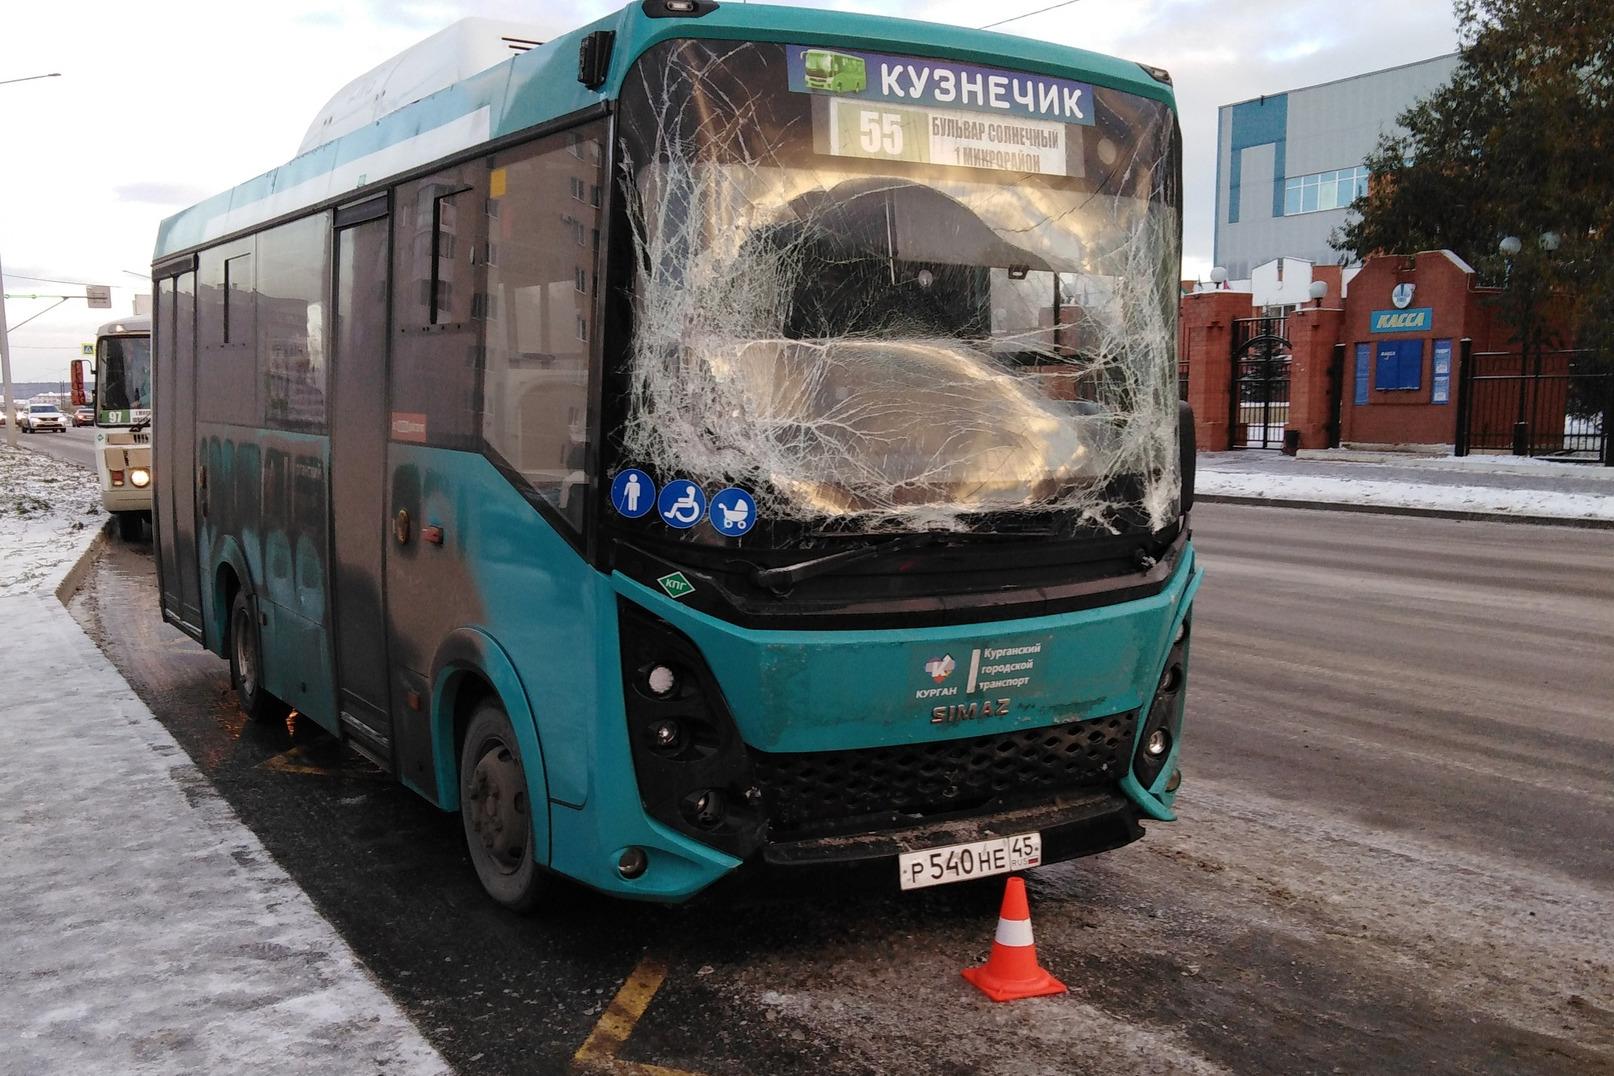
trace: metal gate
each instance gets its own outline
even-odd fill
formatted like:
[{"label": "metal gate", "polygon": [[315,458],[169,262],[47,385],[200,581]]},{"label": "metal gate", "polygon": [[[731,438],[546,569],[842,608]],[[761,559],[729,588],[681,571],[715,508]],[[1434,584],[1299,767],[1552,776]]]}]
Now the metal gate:
[{"label": "metal gate", "polygon": [[1494,452],[1601,463],[1614,466],[1614,453],[1607,427],[1614,416],[1614,363],[1592,351],[1542,351],[1532,354],[1517,352],[1478,352],[1467,355],[1461,365],[1455,455]]},{"label": "metal gate", "polygon": [[1236,319],[1233,326],[1232,387],[1232,448],[1281,449],[1289,412],[1291,351],[1285,332],[1285,319],[1281,317]]}]

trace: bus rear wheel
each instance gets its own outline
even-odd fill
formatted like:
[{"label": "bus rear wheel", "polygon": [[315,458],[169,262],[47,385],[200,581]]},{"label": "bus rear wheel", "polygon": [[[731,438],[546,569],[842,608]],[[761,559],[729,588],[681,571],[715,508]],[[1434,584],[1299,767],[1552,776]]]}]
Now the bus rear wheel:
[{"label": "bus rear wheel", "polygon": [[253,722],[265,724],[283,722],[290,712],[290,708],[267,691],[263,684],[263,669],[261,639],[258,629],[258,620],[252,601],[243,590],[235,595],[231,606],[229,648],[231,680],[242,710]]},{"label": "bus rear wheel", "polygon": [[466,731],[460,759],[460,811],[468,852],[484,890],[498,903],[517,912],[528,912],[537,906],[548,891],[547,879],[536,863],[533,846],[532,808],[519,750],[509,718],[498,704],[484,701],[473,714]]}]

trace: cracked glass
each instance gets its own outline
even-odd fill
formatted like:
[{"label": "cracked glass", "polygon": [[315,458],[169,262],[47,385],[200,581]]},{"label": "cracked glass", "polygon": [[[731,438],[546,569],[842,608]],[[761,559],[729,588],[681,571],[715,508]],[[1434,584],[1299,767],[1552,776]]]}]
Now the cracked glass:
[{"label": "cracked glass", "polygon": [[[618,168],[635,253],[623,420],[612,438],[619,466],[640,466],[664,481],[686,477],[712,490],[736,484],[754,491],[759,520],[826,532],[999,529],[1008,526],[1114,531],[1166,528],[1178,515],[1176,316],[1180,238],[1178,138],[1174,115],[1163,103],[1095,87],[1080,123],[1055,123],[931,105],[864,100],[865,60],[807,46],[675,40],[642,56],[623,90]],[[806,61],[792,89],[791,51]]]}]

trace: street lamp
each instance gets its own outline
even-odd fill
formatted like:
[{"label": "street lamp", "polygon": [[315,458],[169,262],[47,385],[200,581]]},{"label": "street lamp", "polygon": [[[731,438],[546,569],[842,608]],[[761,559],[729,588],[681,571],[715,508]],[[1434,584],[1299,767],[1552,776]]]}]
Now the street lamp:
[{"label": "street lamp", "polygon": [[1326,281],[1320,280],[1314,280],[1310,285],[1308,291],[1310,297],[1314,302],[1316,308],[1320,308],[1322,300],[1325,298],[1328,292],[1328,285]]},{"label": "street lamp", "polygon": [[[0,397],[0,402],[3,406],[8,445],[15,450],[18,444],[18,423],[14,407],[10,357],[9,334],[5,313],[3,265],[0,265]],[[61,77],[59,72],[1,80],[1,85],[47,78]]]},{"label": "street lamp", "polygon": [[[1540,270],[1525,263],[1527,268],[1520,322],[1520,375],[1517,412],[1513,435],[1513,455],[1531,456],[1530,424],[1535,415],[1534,390],[1538,390],[1542,369],[1542,335],[1538,328],[1537,305]],[[1523,249],[1523,241],[1517,235],[1507,235],[1498,242],[1498,250],[1507,260],[1506,284],[1511,288],[1513,260]],[[1553,255],[1560,248],[1561,238],[1557,232],[1549,230],[1540,233],[1537,239],[1538,248],[1546,255]],[[1532,376],[1531,354],[1534,358]]]}]

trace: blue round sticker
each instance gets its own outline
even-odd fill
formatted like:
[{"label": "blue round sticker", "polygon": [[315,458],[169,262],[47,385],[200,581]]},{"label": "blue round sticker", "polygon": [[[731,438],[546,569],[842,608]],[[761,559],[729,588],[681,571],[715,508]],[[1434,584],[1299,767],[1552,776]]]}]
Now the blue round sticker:
[{"label": "blue round sticker", "polygon": [[706,498],[700,487],[687,479],[679,479],[670,482],[663,488],[657,500],[657,509],[662,520],[670,526],[679,529],[687,529],[699,523],[706,513]]},{"label": "blue round sticker", "polygon": [[649,513],[656,502],[657,489],[651,477],[641,470],[630,468],[617,473],[613,481],[610,492],[612,505],[618,513],[629,518],[639,518]]},{"label": "blue round sticker", "polygon": [[757,520],[757,512],[754,500],[749,493],[736,487],[728,487],[712,496],[710,522],[717,532],[726,537],[741,537],[754,527]]}]

